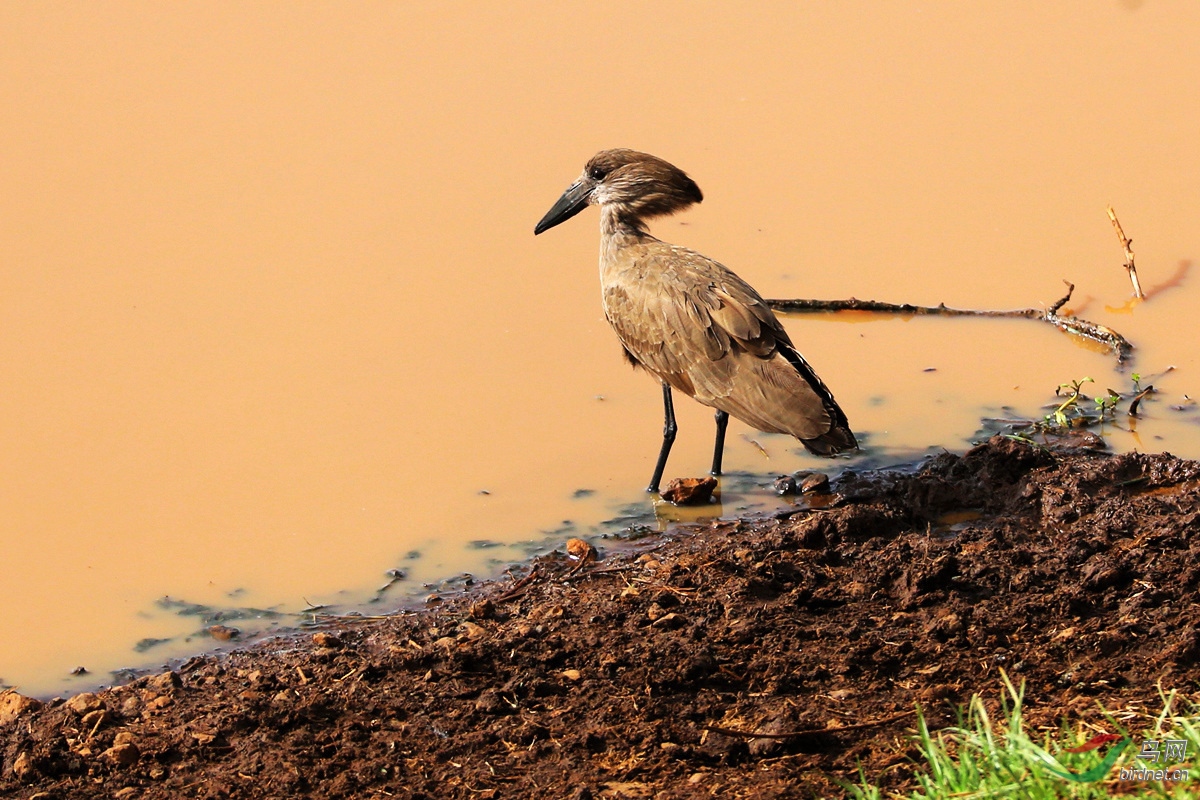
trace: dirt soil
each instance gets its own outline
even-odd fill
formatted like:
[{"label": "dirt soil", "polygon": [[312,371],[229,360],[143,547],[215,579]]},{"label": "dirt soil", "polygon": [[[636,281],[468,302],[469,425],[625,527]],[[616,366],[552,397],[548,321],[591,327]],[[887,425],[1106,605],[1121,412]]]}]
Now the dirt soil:
[{"label": "dirt soil", "polygon": [[954,723],[953,709],[976,691],[999,697],[1001,669],[1026,684],[1030,719],[1056,728],[1060,719],[1101,721],[1097,702],[1113,710],[1162,708],[1156,684],[1194,694],[1200,677],[1200,464],[1160,455],[1054,451],[996,437],[963,455],[941,454],[918,473],[848,473],[832,485],[839,499],[828,509],[676,528],[666,535],[601,548],[601,560],[578,567],[563,554],[545,557],[502,580],[413,613],[378,620],[342,621],[320,631],[225,655],[196,657],[174,670],[104,691],[41,704],[11,692],[0,696],[0,796],[31,798],[663,798],[840,796],[861,765],[869,779],[895,790],[911,782],[915,704],[938,726]]}]

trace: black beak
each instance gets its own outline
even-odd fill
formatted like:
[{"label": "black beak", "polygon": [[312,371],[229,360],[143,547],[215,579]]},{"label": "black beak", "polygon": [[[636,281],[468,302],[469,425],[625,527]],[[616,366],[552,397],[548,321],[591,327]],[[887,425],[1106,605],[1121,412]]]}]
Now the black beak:
[{"label": "black beak", "polygon": [[588,204],[589,198],[596,185],[585,179],[581,179],[566,190],[558,200],[540,221],[536,225],[534,230],[535,236],[567,220],[581,212]]}]

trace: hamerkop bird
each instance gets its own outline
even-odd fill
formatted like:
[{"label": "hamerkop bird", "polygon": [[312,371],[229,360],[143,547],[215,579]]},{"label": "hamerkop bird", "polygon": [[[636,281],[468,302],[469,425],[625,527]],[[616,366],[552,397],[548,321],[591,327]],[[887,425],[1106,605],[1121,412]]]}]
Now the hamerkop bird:
[{"label": "hamerkop bird", "polygon": [[758,292],[728,268],[696,252],[661,241],[648,233],[645,220],[679,211],[703,200],[699,187],[682,170],[655,156],[627,149],[602,150],[587,162],[579,179],[569,187],[535,227],[535,236],[569,219],[589,205],[601,206],[600,278],[605,315],[621,341],[627,360],[657,377],[662,382],[665,420],[662,444],[648,491],[656,493],[677,431],[671,389],[675,389],[716,410],[716,436],[711,474],[720,475],[729,414],[762,431],[792,434],[813,454],[829,456],[858,446],[844,414],[834,397],[793,345],[785,330]]}]

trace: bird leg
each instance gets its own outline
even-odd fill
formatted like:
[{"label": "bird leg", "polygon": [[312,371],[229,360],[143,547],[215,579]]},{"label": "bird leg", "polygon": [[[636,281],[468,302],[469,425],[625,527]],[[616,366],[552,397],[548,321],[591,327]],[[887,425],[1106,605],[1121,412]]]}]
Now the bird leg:
[{"label": "bird leg", "polygon": [[719,410],[715,412],[716,428],[716,434],[713,459],[711,473],[714,477],[722,475],[722,467],[724,443],[729,416],[727,412]]},{"label": "bird leg", "polygon": [[659,493],[659,486],[665,466],[677,432],[677,426],[674,412],[671,388],[667,383],[663,381],[664,422],[663,441],[652,478],[646,492]]}]

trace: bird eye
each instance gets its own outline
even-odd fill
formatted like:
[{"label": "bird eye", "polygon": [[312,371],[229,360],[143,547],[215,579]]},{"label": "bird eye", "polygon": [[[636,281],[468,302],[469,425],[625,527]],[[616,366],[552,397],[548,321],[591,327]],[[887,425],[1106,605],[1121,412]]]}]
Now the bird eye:
[{"label": "bird eye", "polygon": [[596,181],[600,181],[604,179],[607,173],[605,169],[599,166],[593,166],[589,171],[589,176]]}]

